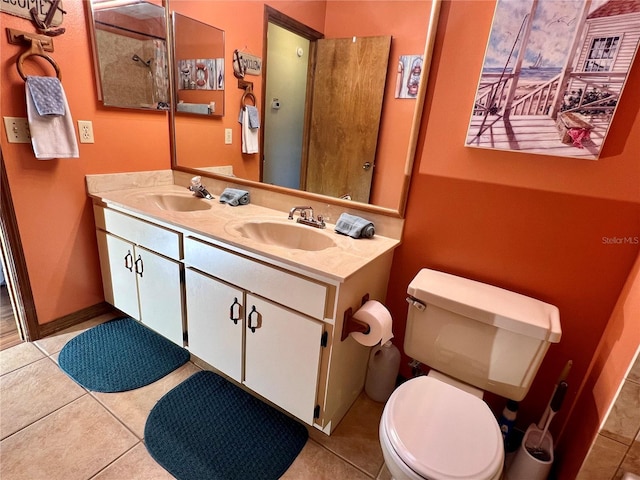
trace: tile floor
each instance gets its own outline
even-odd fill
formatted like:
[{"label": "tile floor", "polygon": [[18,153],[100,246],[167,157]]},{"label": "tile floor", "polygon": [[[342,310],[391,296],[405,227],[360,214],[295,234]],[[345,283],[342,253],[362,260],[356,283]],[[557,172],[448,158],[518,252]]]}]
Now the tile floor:
[{"label": "tile floor", "polygon": [[[34,343],[23,343],[0,352],[0,479],[5,480],[161,480],[173,478],[149,456],[144,446],[143,433],[146,417],[157,400],[176,385],[200,369],[190,362],[155,383],[133,391],[107,394],[87,391],[68,378],[57,366],[57,355],[67,341],[84,330],[112,317],[103,316]],[[330,437],[310,427],[310,438],[298,457],[282,478],[290,480],[323,479],[338,480],[391,479],[384,463],[378,440],[378,425],[383,405],[371,401],[363,394]]]}]

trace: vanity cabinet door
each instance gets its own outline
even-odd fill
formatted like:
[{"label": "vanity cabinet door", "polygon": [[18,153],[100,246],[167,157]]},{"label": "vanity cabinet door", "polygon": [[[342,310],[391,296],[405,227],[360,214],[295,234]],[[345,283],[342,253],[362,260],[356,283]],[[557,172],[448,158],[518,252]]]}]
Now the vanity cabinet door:
[{"label": "vanity cabinet door", "polygon": [[244,317],[244,291],[188,268],[185,273],[187,316],[189,350],[195,355],[238,382],[242,382],[242,372]]},{"label": "vanity cabinet door", "polygon": [[105,300],[126,314],[140,321],[140,314],[134,260],[135,249],[133,244],[98,229],[97,234]]},{"label": "vanity cabinet door", "polygon": [[245,384],[254,391],[288,411],[308,424],[313,424],[314,410],[316,403],[319,368],[321,353],[321,340],[324,324],[247,293],[246,299],[245,358]]},{"label": "vanity cabinet door", "polygon": [[140,309],[140,320],[147,326],[180,346],[184,345],[183,334],[183,301],[181,285],[181,273],[182,265],[178,262],[168,259],[136,245],[135,251],[134,270],[136,274],[138,285]]}]

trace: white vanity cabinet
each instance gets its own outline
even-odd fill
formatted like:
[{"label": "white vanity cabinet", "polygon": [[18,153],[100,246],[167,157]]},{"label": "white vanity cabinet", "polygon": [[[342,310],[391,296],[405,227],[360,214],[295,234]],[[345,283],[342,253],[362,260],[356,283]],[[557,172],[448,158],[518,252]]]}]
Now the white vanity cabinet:
[{"label": "white vanity cabinet", "polygon": [[[185,262],[188,266],[185,277],[188,336],[189,349],[192,353],[223,373],[307,423],[312,425],[317,414],[317,394],[321,355],[326,341],[324,323],[294,310],[287,305],[279,305],[256,294],[275,286],[281,291],[295,297],[297,288],[318,288],[324,292],[327,287],[188,237],[185,241]],[[287,282],[277,285],[269,284],[268,277],[286,275]],[[324,294],[321,299],[324,313]],[[228,281],[240,282],[232,286]]]},{"label": "white vanity cabinet", "polygon": [[191,197],[174,184],[166,186],[134,187],[92,193],[105,300],[190,351],[196,361],[200,360],[257,395],[324,433],[331,434],[363,390],[370,348],[361,345],[348,335],[351,315],[368,298],[384,302],[394,249],[400,243],[393,238],[378,236],[373,240],[356,240],[340,236],[334,238],[336,246],[324,251],[285,250],[239,236],[234,226],[240,221],[264,218],[273,219],[276,212],[286,218],[286,212],[277,212],[258,205],[243,206],[237,218],[228,214],[237,212],[213,202],[209,210],[187,212],[166,210],[157,206],[158,195]]},{"label": "white vanity cabinet", "polygon": [[181,280],[183,265],[174,258],[180,256],[181,246],[181,235],[177,232],[134,218],[119,212],[94,205],[97,230],[97,235],[104,290],[106,300],[120,310],[143,323],[180,346],[183,346],[183,301]]}]

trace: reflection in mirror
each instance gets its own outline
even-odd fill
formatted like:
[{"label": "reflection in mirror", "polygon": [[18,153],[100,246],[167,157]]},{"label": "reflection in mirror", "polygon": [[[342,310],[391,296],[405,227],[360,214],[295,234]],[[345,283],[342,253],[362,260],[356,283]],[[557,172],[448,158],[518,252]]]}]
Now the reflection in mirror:
[{"label": "reflection in mirror", "polygon": [[169,79],[168,75],[165,10],[162,6],[139,0],[91,0],[93,50],[99,99],[107,106],[142,109],[165,110],[169,109]]},{"label": "reflection in mirror", "polygon": [[[262,121],[260,131],[260,155],[243,154],[241,148],[241,127],[237,122],[243,90],[236,88],[236,80],[231,71],[227,72],[226,98],[228,114],[214,124],[194,118],[174,117],[174,169],[199,172],[206,175],[223,170],[234,176],[236,181],[248,185],[261,181],[266,189],[291,193],[291,189],[274,185],[273,172],[267,173],[267,146],[282,140],[283,136],[274,139],[265,128],[268,115],[275,121],[283,117],[288,105],[285,95],[298,90],[284,81],[280,85],[268,79],[270,64],[276,64],[268,55],[267,29],[273,24],[301,35],[301,25],[327,39],[345,39],[392,36],[384,80],[384,91],[379,115],[367,117],[360,128],[379,127],[375,144],[373,161],[360,161],[362,170],[367,168],[372,175],[369,204],[394,214],[403,216],[424,97],[426,81],[421,82],[418,95],[396,95],[396,85],[406,85],[410,72],[402,71],[403,58],[425,55],[421,78],[427,79],[440,0],[387,0],[355,1],[339,0],[261,1],[257,0],[211,1],[182,0],[170,3],[170,8],[207,23],[213,23],[224,30],[228,60],[236,49],[261,58],[264,64],[259,75],[245,76],[244,80],[252,82]],[[316,98],[309,91],[306,96],[305,131],[301,156],[310,148],[309,143],[314,136],[319,139],[324,135],[314,130],[309,107],[310,103],[325,102],[330,114],[340,110],[343,105]],[[299,59],[308,59],[309,69],[316,68],[317,42],[312,39],[309,45],[301,43],[297,48],[289,49],[288,54]],[[349,94],[342,97],[341,104],[365,91],[358,82],[367,81],[367,75],[357,81],[347,73],[340,75],[337,80]],[[338,129],[323,140],[347,145],[354,138]],[[321,164],[317,169],[322,177],[343,174]],[[289,176],[300,180],[299,192],[304,191],[306,178],[295,173]],[[337,198],[349,193],[352,187],[342,187],[332,194]],[[336,202],[367,209],[365,203],[330,200]],[[335,61],[340,62],[346,53],[336,53]],[[315,145],[320,153],[328,148]]]},{"label": "reflection in mirror", "polygon": [[175,89],[176,99],[175,103],[177,113],[183,113],[216,116],[224,116],[225,65],[224,58],[224,31],[173,11],[172,15],[173,35],[173,49]]}]

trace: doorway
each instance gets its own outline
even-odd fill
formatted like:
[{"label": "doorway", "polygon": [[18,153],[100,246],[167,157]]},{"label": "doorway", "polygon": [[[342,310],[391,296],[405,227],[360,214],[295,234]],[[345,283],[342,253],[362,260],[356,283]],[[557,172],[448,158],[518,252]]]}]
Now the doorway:
[{"label": "doorway", "polygon": [[261,178],[263,182],[330,196],[368,203],[374,171],[380,121],[392,36],[335,38],[325,39],[322,34],[265,5],[265,74],[263,108],[263,151]]},{"label": "doorway", "polygon": [[38,340],[40,336],[35,308],[14,209],[2,151],[0,149],[0,248],[1,262],[6,285],[2,287],[2,296],[0,308],[3,321],[2,331],[7,330],[7,348],[17,343]]}]

